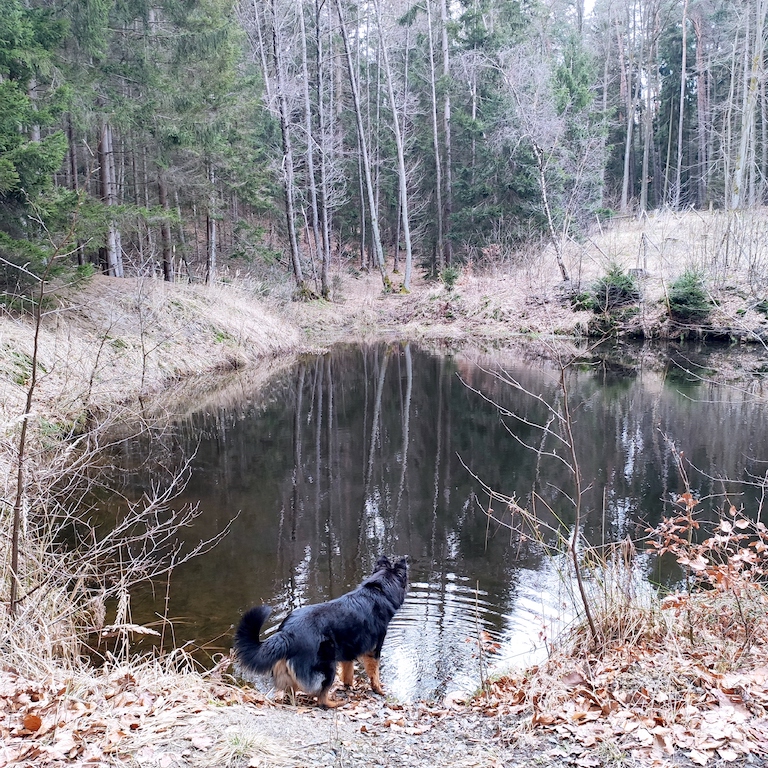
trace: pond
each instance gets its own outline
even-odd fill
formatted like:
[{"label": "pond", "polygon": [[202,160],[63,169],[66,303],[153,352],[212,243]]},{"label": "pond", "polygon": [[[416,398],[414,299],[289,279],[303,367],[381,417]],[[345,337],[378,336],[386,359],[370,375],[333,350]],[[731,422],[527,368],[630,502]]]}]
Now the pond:
[{"label": "pond", "polygon": [[[584,487],[582,533],[594,545],[640,537],[668,511],[672,497],[685,489],[672,443],[682,454],[691,489],[715,508],[728,500],[756,511],[768,457],[768,428],[761,375],[740,376],[738,386],[717,386],[707,379],[712,355],[704,349],[656,350],[627,346],[587,352],[564,371],[534,350],[493,354],[441,354],[404,344],[334,347],[325,354],[308,355],[255,390],[236,380],[219,403],[215,394],[149,445],[141,439],[127,443],[121,456],[128,495],[138,498],[176,457],[194,455],[188,485],[175,504],[200,503],[201,515],[184,535],[192,544],[215,535],[231,521],[231,531],[214,549],[173,571],[168,612],[176,642],[191,640],[211,653],[228,650],[233,626],[247,607],[263,602],[273,607],[272,624],[296,607],[338,596],[358,583],[381,554],[409,556],[410,584],[406,602],[391,624],[382,659],[382,679],[389,692],[403,700],[440,697],[452,690],[475,690],[487,665],[526,665],[543,659],[552,636],[573,617],[569,580],[561,559],[546,556],[539,545],[504,525],[515,521],[503,502],[489,503],[489,487],[529,508],[535,503],[543,521],[567,531],[573,520],[573,474],[554,452],[572,464],[573,457],[552,433],[545,438],[541,424],[556,430],[552,408],[570,407],[575,455]],[[133,620],[150,623],[164,613],[165,584],[135,598]],[[651,581],[674,579],[641,551],[636,566]],[[736,350],[723,357],[743,362],[745,353]]]}]

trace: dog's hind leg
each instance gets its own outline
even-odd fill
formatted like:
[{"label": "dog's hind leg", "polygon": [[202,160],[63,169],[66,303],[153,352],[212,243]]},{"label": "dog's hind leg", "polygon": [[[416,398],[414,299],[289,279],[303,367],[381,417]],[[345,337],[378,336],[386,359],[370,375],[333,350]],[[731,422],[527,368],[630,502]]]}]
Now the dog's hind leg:
[{"label": "dog's hind leg", "polygon": [[316,665],[315,671],[322,675],[322,687],[317,697],[317,702],[319,706],[323,706],[329,708],[335,708],[342,705],[344,702],[335,700],[331,696],[331,689],[335,680],[336,670],[336,663],[331,663]]},{"label": "dog's hind leg", "polygon": [[364,665],[365,670],[370,680],[371,687],[374,692],[382,695],[385,693],[381,683],[379,673],[379,658],[376,656],[367,654],[361,657]]},{"label": "dog's hind leg", "polygon": [[340,664],[340,677],[343,684],[347,687],[351,687],[354,682],[354,661],[342,661]]},{"label": "dog's hind leg", "polygon": [[290,702],[295,705],[295,694],[299,686],[293,674],[289,663],[284,659],[277,662],[272,669],[273,684],[277,692],[282,692],[283,698],[287,696]]}]

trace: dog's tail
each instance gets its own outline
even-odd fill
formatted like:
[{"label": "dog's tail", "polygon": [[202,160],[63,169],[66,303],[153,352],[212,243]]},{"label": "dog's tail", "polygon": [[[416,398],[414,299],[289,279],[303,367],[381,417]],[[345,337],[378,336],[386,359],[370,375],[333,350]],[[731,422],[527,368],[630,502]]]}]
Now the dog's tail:
[{"label": "dog's tail", "polygon": [[243,616],[236,631],[234,639],[234,647],[239,662],[242,667],[250,672],[263,673],[271,670],[275,663],[280,660],[286,658],[287,652],[286,638],[279,631],[263,642],[259,640],[260,629],[272,611],[268,606],[257,606],[248,610]]}]

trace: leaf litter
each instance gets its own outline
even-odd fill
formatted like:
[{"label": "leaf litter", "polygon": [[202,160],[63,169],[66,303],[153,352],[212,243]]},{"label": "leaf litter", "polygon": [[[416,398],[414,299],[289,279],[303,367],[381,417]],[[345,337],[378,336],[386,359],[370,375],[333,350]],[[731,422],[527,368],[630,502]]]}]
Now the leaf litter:
[{"label": "leaf litter", "polygon": [[[34,681],[8,671],[0,674],[0,702],[3,714],[0,767],[20,765],[52,766],[141,764],[169,768],[179,765],[313,765],[305,738],[314,719],[344,724],[342,747],[354,753],[353,732],[384,749],[383,734],[390,740],[388,749],[397,750],[397,744],[415,745],[423,739],[427,755],[437,740],[445,747],[454,732],[479,750],[460,765],[519,765],[512,756],[532,747],[553,764],[587,767],[603,765],[606,749],[633,757],[637,765],[678,766],[683,755],[692,765],[762,764],[768,754],[768,660],[763,646],[753,649],[741,669],[722,673],[706,654],[681,653],[672,659],[667,649],[623,647],[584,659],[555,658],[524,673],[506,676],[487,684],[479,695],[448,694],[442,702],[399,703],[372,695],[364,683],[335,693],[344,705],[332,713],[318,710],[307,697],[298,696],[294,706],[278,705],[254,690],[194,674],[163,673],[152,667],[129,665],[99,672],[92,670]],[[258,715],[267,711],[286,725],[289,714],[308,726],[290,738],[264,732]],[[226,709],[243,713],[238,723],[221,720]],[[416,763],[417,746],[408,746],[408,759]],[[486,748],[493,740],[496,752],[492,761]]]}]

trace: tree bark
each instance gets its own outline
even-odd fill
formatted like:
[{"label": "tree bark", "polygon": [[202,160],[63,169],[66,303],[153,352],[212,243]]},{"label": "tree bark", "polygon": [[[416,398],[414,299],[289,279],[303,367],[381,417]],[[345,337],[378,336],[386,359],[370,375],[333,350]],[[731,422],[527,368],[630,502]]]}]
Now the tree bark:
[{"label": "tree bark", "polygon": [[363,168],[369,211],[373,243],[385,291],[391,289],[391,283],[387,271],[380,234],[371,167],[365,132],[363,126],[357,79],[353,63],[351,49],[344,15],[340,0],[335,0],[345,52],[349,80],[357,129],[360,152],[360,158]]},{"label": "tree bark", "polygon": [[709,122],[708,113],[708,84],[707,69],[705,65],[704,50],[706,43],[701,10],[697,8],[691,18],[696,40],[696,68],[697,90],[697,200],[698,207],[705,207],[707,200],[708,155],[707,128]]},{"label": "tree bark", "polygon": [[431,0],[427,0],[426,10],[428,25],[428,48],[430,68],[431,112],[434,160],[435,166],[435,202],[437,225],[437,241],[436,245],[437,257],[437,270],[440,274],[445,266],[444,231],[442,189],[443,184],[442,177],[442,163],[439,142],[437,109],[436,76],[436,66],[435,62],[432,17]]},{"label": "tree bark", "polygon": [[[646,82],[645,97],[645,107],[643,113],[643,129],[642,133],[643,147],[641,182],[641,191],[639,209],[640,214],[645,213],[648,207],[648,189],[650,174],[650,155],[653,143],[653,87],[655,83],[655,73],[658,69],[655,65],[654,57],[658,32],[658,15],[656,11],[657,3],[653,0],[646,3],[645,9],[646,13],[641,34],[641,44],[640,67],[644,65],[642,52],[647,46],[647,59],[645,63],[645,78]],[[642,78],[638,77],[638,82]]]},{"label": "tree bark", "polygon": [[[326,299],[331,295],[329,274],[331,255],[330,224],[330,202],[327,165],[328,141],[324,100],[324,75],[326,64],[324,57],[323,39],[321,22],[322,18],[321,13],[323,2],[315,0],[316,48],[317,96],[318,127],[320,143],[319,149],[320,163],[320,211],[323,251],[324,256],[321,267],[321,286],[328,286],[327,295],[323,294]],[[332,86],[333,80],[332,72],[328,82]]]},{"label": "tree bark", "polygon": [[[99,144],[99,157],[101,173],[101,192],[104,203],[109,207],[116,205],[117,201],[117,195],[113,146],[113,136],[111,125],[106,121],[102,121],[101,138]],[[122,257],[121,234],[115,219],[109,218],[106,242],[106,259],[107,275],[115,277],[124,277]]]},{"label": "tree bark", "polygon": [[[731,208],[735,209],[754,204],[754,191],[748,195],[750,177],[754,177],[754,166],[756,135],[756,114],[760,80],[764,72],[764,55],[765,45],[764,34],[768,0],[757,0],[755,11],[755,20],[754,41],[745,74],[743,107],[741,119],[741,129],[739,146],[736,159],[731,190]],[[745,36],[745,52],[749,57],[750,47],[749,28]]]},{"label": "tree bark", "polygon": [[[637,76],[635,88],[632,87],[634,54],[630,52],[625,59],[623,55],[624,49],[620,33],[617,27],[617,38],[619,46],[620,58],[626,81],[626,129],[625,136],[621,202],[620,209],[623,213],[627,213],[629,206],[630,178],[631,173],[634,123],[636,109],[640,98],[640,84],[641,78]],[[632,2],[632,12],[627,5],[627,45],[633,48],[634,42],[630,37],[630,29],[634,30],[631,38],[634,38],[635,17],[634,4]],[[641,46],[641,61],[642,59],[642,44]]]},{"label": "tree bark", "polygon": [[445,149],[445,214],[444,218],[445,258],[446,264],[451,264],[453,259],[453,253],[451,237],[451,219],[453,210],[452,201],[452,155],[451,122],[450,67],[448,29],[448,15],[447,0],[441,0],[441,30],[442,34],[443,86],[445,90],[443,114],[443,129]]},{"label": "tree bark", "polygon": [[212,284],[216,278],[217,266],[217,242],[218,236],[217,225],[218,209],[216,190],[216,186],[215,169],[212,163],[208,163],[208,179],[210,187],[209,198],[206,215],[206,239],[207,243],[206,260],[206,276],[205,280],[206,284]]},{"label": "tree bark", "polygon": [[296,229],[296,221],[294,194],[294,164],[292,143],[289,124],[290,118],[286,94],[282,58],[280,54],[282,42],[278,40],[277,21],[278,17],[275,0],[271,0],[272,20],[272,40],[274,64],[277,83],[277,95],[279,106],[279,117],[281,132],[283,157],[282,162],[282,169],[284,181],[285,203],[285,213],[288,233],[291,261],[295,280],[299,294],[305,294],[307,290],[301,263],[301,257]]},{"label": "tree bark", "polygon": [[681,78],[679,100],[679,107],[677,133],[677,158],[673,202],[673,209],[679,210],[681,197],[683,150],[683,136],[687,65],[687,22],[688,0],[684,0],[682,14],[682,42],[681,65]]},{"label": "tree bark", "polygon": [[170,221],[169,217],[170,213],[165,176],[162,169],[158,169],[158,195],[159,203],[163,210],[164,214],[160,227],[161,233],[163,278],[167,282],[174,282],[174,260]]},{"label": "tree bark", "polygon": [[388,56],[386,42],[382,31],[379,0],[374,0],[378,31],[381,47],[388,93],[393,119],[393,129],[395,138],[398,164],[399,194],[399,206],[406,250],[405,269],[403,288],[409,292],[411,285],[412,251],[407,186],[407,179],[403,139],[393,85],[393,78]]},{"label": "tree bark", "polygon": [[305,117],[307,175],[310,195],[311,221],[313,238],[317,254],[321,264],[320,274],[321,278],[321,295],[327,299],[330,295],[327,263],[329,256],[325,248],[321,231],[318,203],[318,194],[315,173],[315,147],[317,143],[313,128],[309,83],[309,75],[306,32],[303,7],[303,2],[299,0],[297,9],[299,18],[302,59],[303,89]]}]

